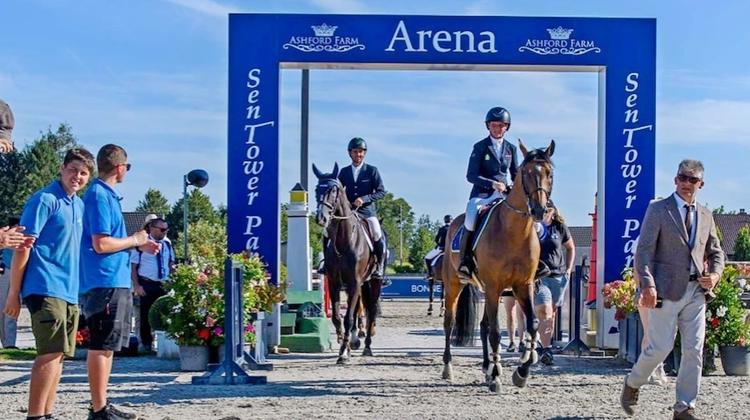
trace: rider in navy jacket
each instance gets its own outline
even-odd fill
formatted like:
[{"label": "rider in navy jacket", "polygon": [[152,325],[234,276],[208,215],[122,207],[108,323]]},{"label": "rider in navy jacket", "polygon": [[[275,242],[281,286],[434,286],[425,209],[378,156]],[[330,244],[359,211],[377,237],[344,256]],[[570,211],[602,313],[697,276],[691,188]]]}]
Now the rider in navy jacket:
[{"label": "rider in navy jacket", "polygon": [[493,107],[488,112],[485,119],[485,125],[490,135],[474,144],[467,169],[466,178],[473,185],[467,205],[466,214],[464,222],[465,231],[461,238],[461,247],[459,275],[464,282],[471,278],[474,267],[471,249],[471,244],[479,208],[498,198],[507,196],[515,178],[517,169],[516,147],[503,137],[510,127],[511,119],[509,111],[501,107]]},{"label": "rider in navy jacket", "polygon": [[347,198],[359,215],[367,221],[373,236],[373,246],[377,261],[377,268],[372,278],[382,279],[384,275],[386,243],[376,212],[376,201],[383,198],[386,194],[381,177],[376,167],[363,162],[367,151],[367,145],[363,138],[356,137],[351,139],[348,145],[348,151],[353,164],[343,168],[339,173],[338,178],[345,188]]}]

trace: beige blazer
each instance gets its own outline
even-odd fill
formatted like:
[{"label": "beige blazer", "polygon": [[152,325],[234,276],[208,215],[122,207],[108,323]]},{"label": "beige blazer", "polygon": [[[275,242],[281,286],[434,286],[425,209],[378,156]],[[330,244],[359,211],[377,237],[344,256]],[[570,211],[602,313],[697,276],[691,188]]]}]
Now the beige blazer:
[{"label": "beige blazer", "polygon": [[640,231],[640,235],[635,257],[635,269],[641,280],[641,287],[656,287],[657,295],[669,300],[676,301],[682,298],[688,285],[692,263],[696,266],[699,274],[703,272],[704,260],[708,265],[708,273],[716,273],[721,275],[724,267],[724,254],[720,245],[711,211],[700,204],[696,205],[698,223],[693,249],[688,246],[688,235],[674,196],[670,196],[664,199],[652,202],[647,209]]}]

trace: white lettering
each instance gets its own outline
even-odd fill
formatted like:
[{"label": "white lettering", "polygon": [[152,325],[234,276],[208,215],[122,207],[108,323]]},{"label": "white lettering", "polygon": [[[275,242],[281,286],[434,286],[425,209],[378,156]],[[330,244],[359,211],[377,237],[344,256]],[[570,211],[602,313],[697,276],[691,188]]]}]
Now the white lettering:
[{"label": "white lettering", "polygon": [[631,163],[635,161],[637,159],[638,155],[638,151],[635,149],[629,149],[625,154],[625,160],[627,163]]},{"label": "white lettering", "polygon": [[625,189],[626,193],[631,194],[634,192],[635,192],[635,187],[637,183],[637,181],[633,179],[631,179],[631,180],[627,182]]},{"label": "white lettering", "polygon": [[255,69],[251,69],[248,73],[248,77],[249,81],[247,83],[247,87],[253,89],[259,86],[260,84],[260,77],[259,77],[261,70],[257,68],[253,68]]},{"label": "white lettering", "polygon": [[637,90],[639,86],[638,80],[639,74],[637,73],[629,73],[626,78],[626,82],[627,84],[625,88],[626,93],[627,92],[633,92]]},{"label": "white lettering", "polygon": [[623,164],[622,166],[621,164],[623,178],[637,178],[640,173],[642,169],[642,165],[627,165]]},{"label": "white lettering", "polygon": [[626,207],[627,209],[631,208],[632,202],[638,197],[635,195],[630,195],[626,197]]},{"label": "white lettering", "polygon": [[251,250],[255,252],[259,251],[259,238],[257,237],[250,237],[246,242],[246,250]]},{"label": "white lettering", "polygon": [[456,38],[456,52],[463,52],[464,50],[463,48],[462,37],[466,37],[467,41],[467,47],[466,52],[476,52],[474,44],[474,34],[469,31],[457,31],[453,33]]},{"label": "white lettering", "polygon": [[245,235],[252,235],[252,229],[258,227],[262,224],[262,220],[261,217],[257,216],[246,216],[246,226]]},{"label": "white lettering", "polygon": [[643,126],[634,128],[627,128],[623,129],[623,134],[627,134],[627,138],[625,147],[629,148],[634,146],[632,144],[633,138],[633,134],[638,131],[644,130],[645,129],[652,130],[653,126],[654,125],[647,125]]},{"label": "white lettering", "polygon": [[498,51],[495,47],[495,36],[493,32],[488,31],[480,32],[480,36],[483,35],[488,38],[480,42],[478,46],[479,52],[486,53],[494,53]]},{"label": "white lettering", "polygon": [[396,41],[403,41],[406,48],[403,50],[409,52],[415,51],[414,50],[404,23],[403,20],[400,20],[397,26],[396,30],[393,35],[390,43],[388,47],[385,51],[395,51],[393,47]]},{"label": "white lettering", "polygon": [[257,185],[259,181],[259,177],[255,176],[248,179],[247,185],[247,189],[252,191],[253,190],[254,190],[259,187]]},{"label": "white lettering", "polygon": [[438,31],[435,35],[433,39],[433,47],[436,51],[441,52],[450,52],[452,48],[446,48],[440,44],[446,42],[451,42],[451,34],[446,31]]},{"label": "white lettering", "polygon": [[427,52],[427,46],[431,44],[432,48],[437,52],[443,53],[456,52],[469,52],[492,53],[498,52],[495,45],[495,34],[490,31],[483,31],[479,33],[480,42],[476,45],[475,34],[470,31],[462,31],[462,30],[451,32],[444,30],[440,30],[433,32],[433,30],[417,30],[415,33],[417,37],[417,48],[415,49],[408,30],[403,20],[400,20],[392,36],[389,44],[385,51],[395,51],[397,45],[402,50],[406,52]]},{"label": "white lettering", "polygon": [[[251,174],[256,175],[260,173],[263,169],[264,165],[264,161],[243,161],[244,168],[244,172],[247,176]],[[252,147],[257,147],[256,145]]]},{"label": "white lettering", "polygon": [[640,221],[637,219],[625,219],[625,230],[623,235],[622,238],[631,238],[631,232],[636,231],[637,231],[640,225]]},{"label": "white lettering", "polygon": [[636,109],[629,109],[625,111],[626,116],[625,119],[626,124],[627,123],[637,123],[638,121],[638,115],[639,111]]},{"label": "white lettering", "polygon": [[272,121],[268,121],[268,122],[258,124],[250,125],[245,125],[243,130],[248,131],[250,128],[247,139],[246,144],[254,144],[254,141],[255,129],[259,127],[268,126],[266,125],[274,126],[276,122]]},{"label": "white lettering", "polygon": [[247,193],[248,197],[248,206],[252,206],[255,198],[258,196],[259,192],[255,191],[254,191]]},{"label": "white lettering", "polygon": [[252,160],[257,158],[260,152],[260,147],[254,144],[248,148],[246,152],[246,156],[247,158]]}]

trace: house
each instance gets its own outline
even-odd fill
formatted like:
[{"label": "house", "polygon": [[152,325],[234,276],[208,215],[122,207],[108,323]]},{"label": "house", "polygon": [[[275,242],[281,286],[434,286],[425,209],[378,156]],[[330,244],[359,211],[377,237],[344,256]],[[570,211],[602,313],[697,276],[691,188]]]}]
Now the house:
[{"label": "house", "polygon": [[713,216],[721,241],[722,247],[726,255],[728,261],[734,261],[734,250],[738,232],[742,227],[750,225],[750,215],[744,209],[740,209],[738,213],[732,214],[714,214]]}]

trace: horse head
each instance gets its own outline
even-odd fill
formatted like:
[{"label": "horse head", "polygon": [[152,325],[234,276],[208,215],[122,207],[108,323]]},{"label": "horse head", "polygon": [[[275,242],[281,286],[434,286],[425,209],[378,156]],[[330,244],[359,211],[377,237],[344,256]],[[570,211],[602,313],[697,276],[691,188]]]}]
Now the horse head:
[{"label": "horse head", "polygon": [[529,152],[519,138],[519,146],[524,158],[519,169],[523,191],[526,197],[528,205],[528,212],[537,222],[542,219],[552,192],[553,182],[553,164],[551,160],[555,147],[555,143],[553,139],[547,148],[533,149]]},{"label": "horse head", "polygon": [[337,178],[339,171],[338,164],[335,163],[332,173],[323,173],[319,171],[317,167],[313,163],[312,168],[314,173],[318,179],[318,183],[315,189],[315,195],[317,204],[316,217],[316,222],[326,229],[336,210],[339,196],[343,191],[343,187],[340,183]]}]

